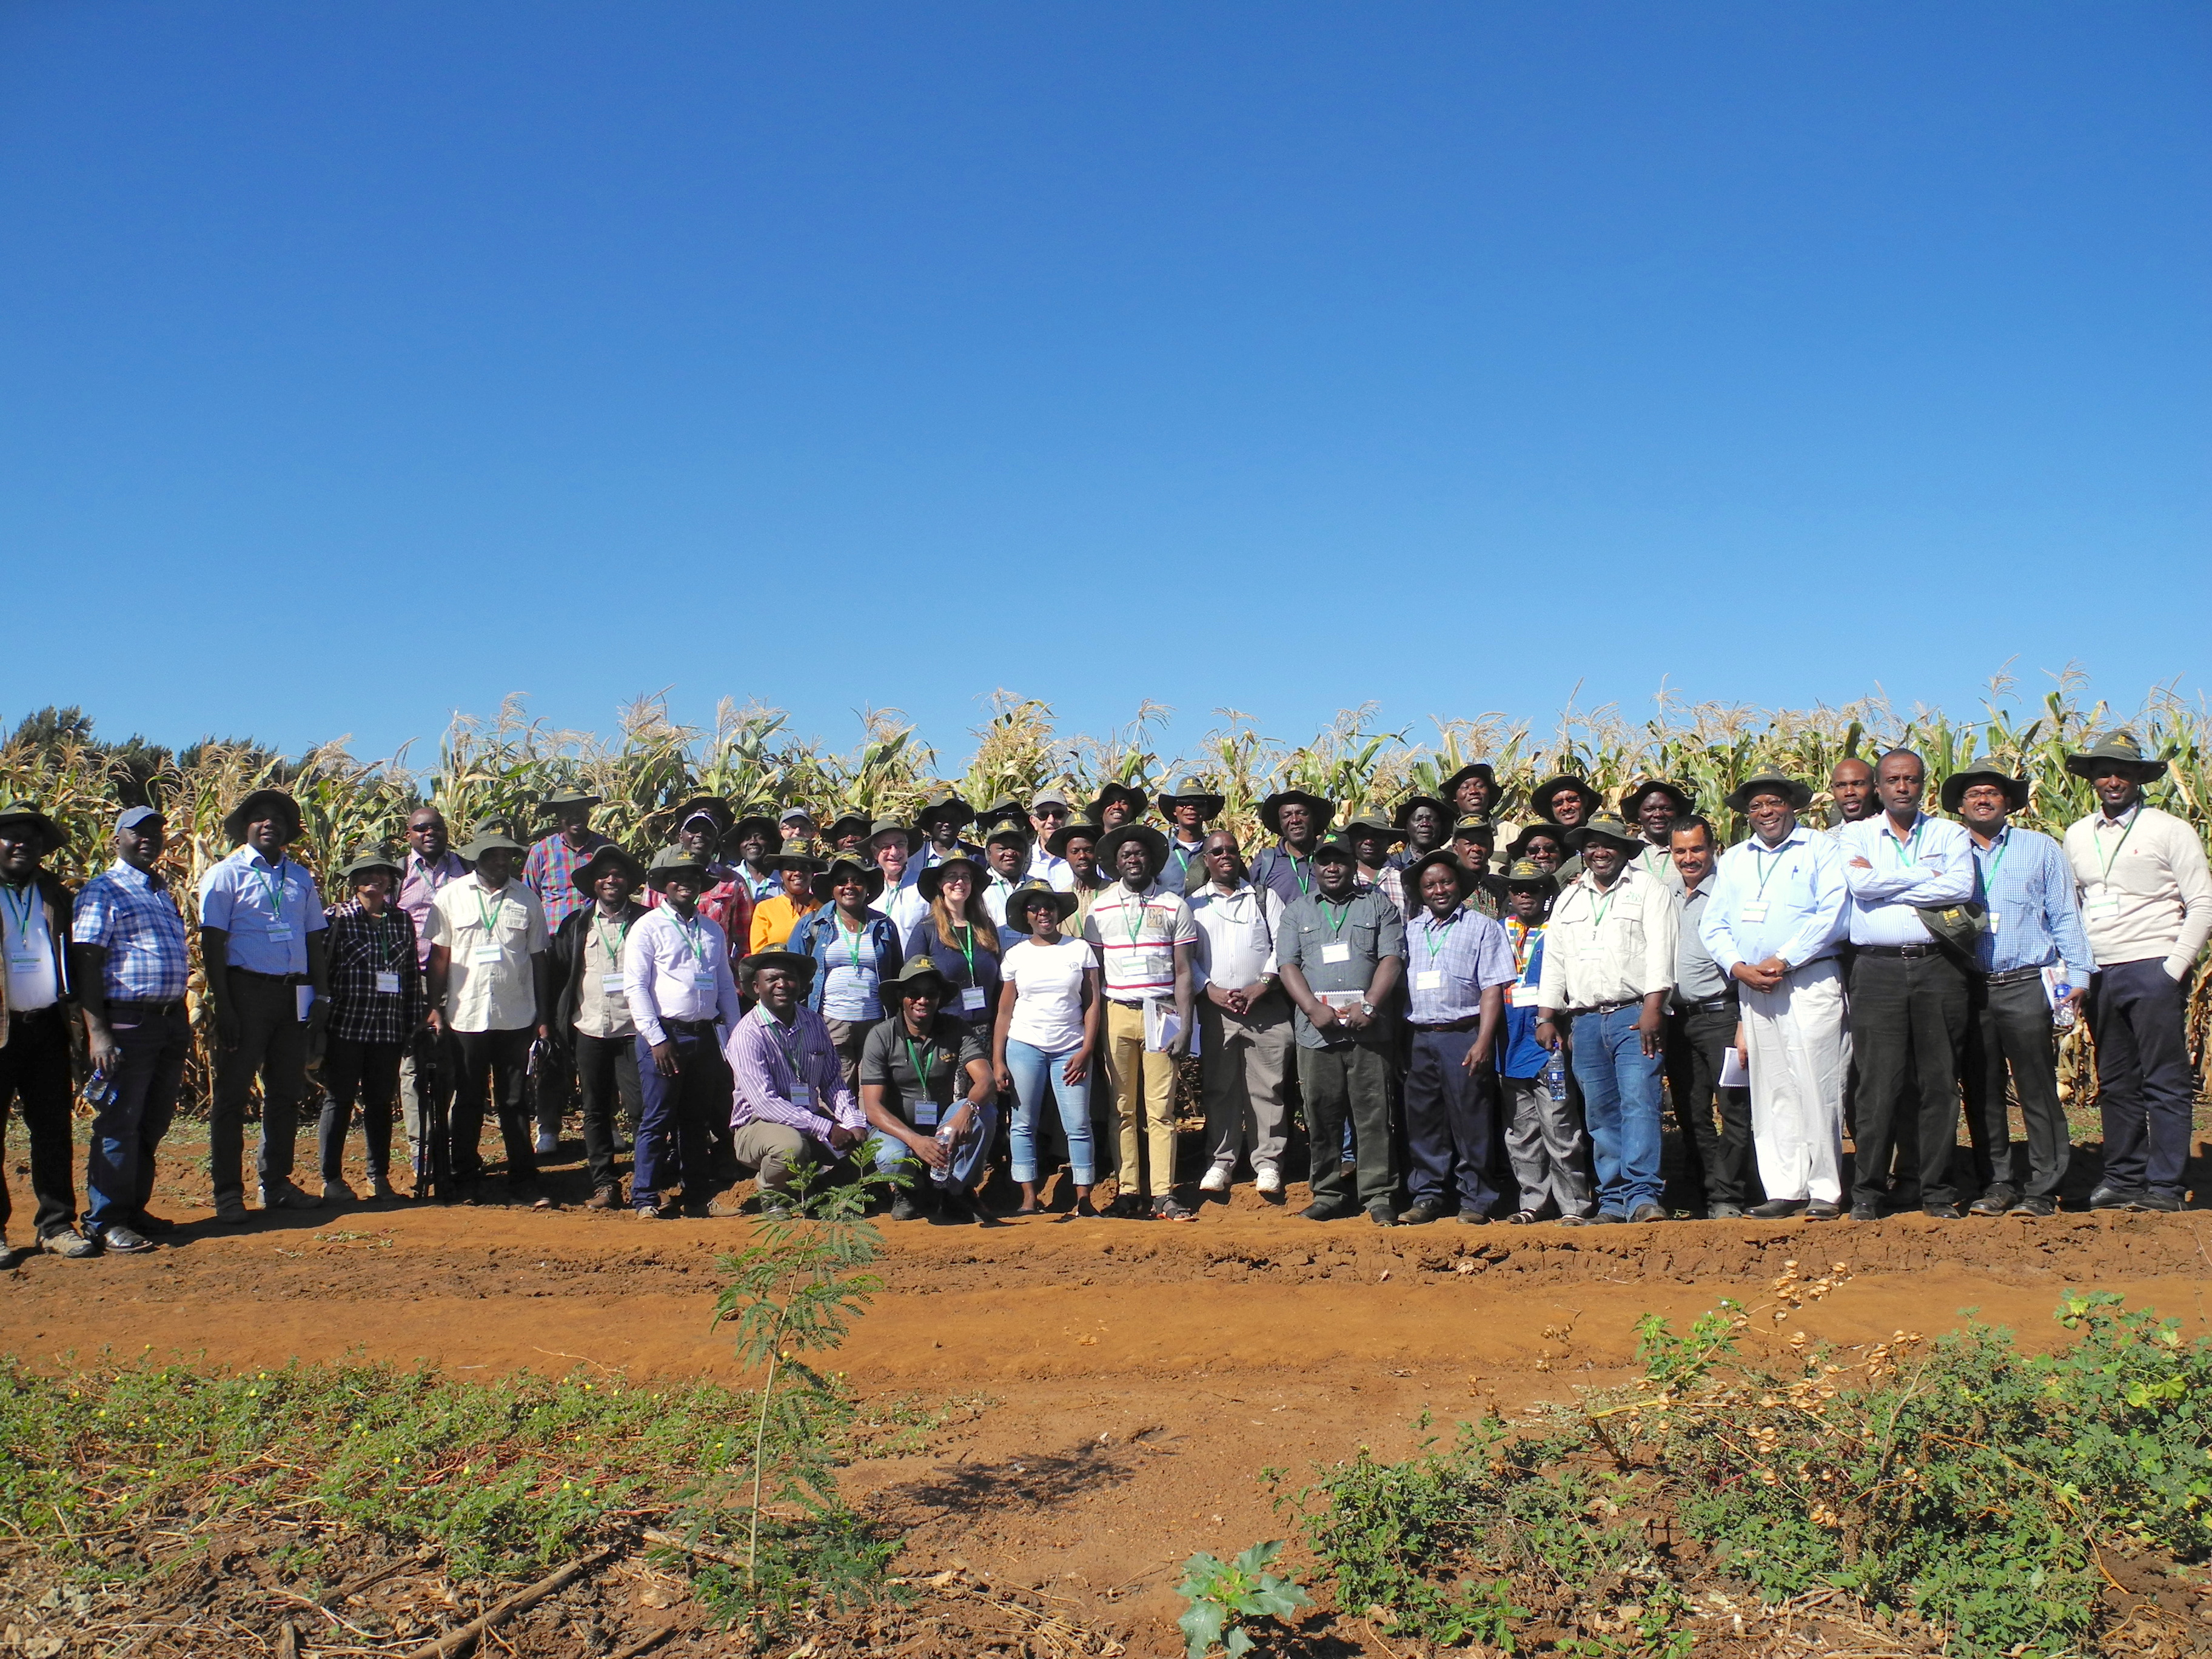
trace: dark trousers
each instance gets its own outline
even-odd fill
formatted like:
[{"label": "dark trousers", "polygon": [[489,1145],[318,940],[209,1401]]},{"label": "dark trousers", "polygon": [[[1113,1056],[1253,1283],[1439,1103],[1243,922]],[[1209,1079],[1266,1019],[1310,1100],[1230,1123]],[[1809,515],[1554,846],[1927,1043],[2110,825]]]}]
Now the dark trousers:
[{"label": "dark trousers", "polygon": [[616,1187],[618,1180],[616,1164],[616,1111],[618,1105],[633,1144],[640,1133],[642,1108],[638,1047],[635,1036],[604,1038],[579,1032],[574,1034],[574,1061],[580,1091],[583,1140],[591,1182],[595,1191]]},{"label": "dark trousers", "polygon": [[35,1231],[39,1238],[72,1228],[76,1215],[73,1172],[72,1086],[66,1010],[59,1003],[45,1009],[8,1015],[8,1040],[0,1048],[0,1233],[13,1212],[4,1175],[6,1112],[11,1100],[24,1124],[28,1141],[31,1185],[37,1204]]},{"label": "dark trousers", "polygon": [[233,969],[227,973],[228,1000],[239,1032],[236,1047],[216,1054],[210,1111],[209,1166],[216,1203],[243,1200],[242,1167],[245,1112],[256,1076],[261,1085],[262,1115],[257,1172],[262,1186],[289,1179],[293,1173],[299,1109],[307,1094],[307,1025],[299,1018],[295,984],[285,977],[256,975]]},{"label": "dark trousers", "polygon": [[665,1035],[675,1048],[679,1069],[676,1077],[661,1076],[642,1034],[634,1040],[642,1103],[632,1185],[632,1203],[641,1208],[653,1204],[680,1180],[686,1204],[702,1206],[712,1195],[712,1173],[709,1127],[717,1119],[726,1126],[732,1115],[732,1078],[712,1038],[713,1026],[689,1030],[664,1020]]},{"label": "dark trousers", "polygon": [[1463,1064],[1476,1039],[1474,1030],[1413,1031],[1403,1090],[1411,1194],[1414,1201],[1438,1206],[1455,1190],[1462,1212],[1486,1215],[1498,1200],[1496,1073],[1487,1062],[1472,1073]]},{"label": "dark trousers", "polygon": [[1379,1045],[1347,1042],[1326,1048],[1297,1046],[1297,1067],[1310,1148],[1310,1188],[1315,1203],[1348,1212],[1356,1200],[1336,1159],[1349,1122],[1357,1136],[1357,1205],[1370,1208],[1394,1201],[1396,1188],[1390,1130],[1389,1097],[1392,1067],[1388,1050]]},{"label": "dark trousers", "polygon": [[114,1098],[97,1109],[91,1130],[87,1170],[87,1228],[95,1235],[113,1224],[137,1225],[151,1198],[156,1174],[156,1152],[173,1120],[191,1046],[190,1019],[180,1000],[164,1010],[109,1004],[110,1024],[120,1054],[113,1077]]},{"label": "dark trousers", "polygon": [[2193,1089],[2185,1025],[2185,988],[2165,972],[2161,958],[2148,958],[2110,967],[2093,975],[2086,1003],[2094,1042],[2105,1152],[2104,1184],[2122,1189],[2179,1196],[2190,1148]]},{"label": "dark trousers", "polygon": [[457,1033],[459,1062],[452,1108],[450,1171],[455,1184],[465,1186],[481,1179],[483,1170],[479,1149],[482,1124],[488,1103],[495,1111],[505,1149],[509,1180],[529,1182],[536,1178],[534,1143],[524,1104],[529,1055],[534,1032],[529,1027],[514,1030]]},{"label": "dark trousers", "polygon": [[406,1045],[400,1043],[368,1043],[332,1036],[327,1037],[322,1077],[325,1095],[319,1127],[319,1170],[325,1182],[342,1180],[345,1139],[357,1099],[362,1110],[367,1174],[371,1182],[387,1179],[393,1115],[398,1092],[400,1064]]},{"label": "dark trousers", "polygon": [[[1853,970],[1850,1013],[1854,1058],[1858,1074],[1856,1152],[1856,1197],[1861,1202],[1879,1202],[1891,1194],[1902,1205],[1929,1206],[1955,1202],[1951,1165],[1959,1120],[1958,1079],[1968,1021],[1968,985],[1966,969],[1939,951],[1904,958],[1860,949]],[[1896,1152],[1896,1186],[1889,1188],[1893,1142]]]},{"label": "dark trousers", "polygon": [[[2028,1194],[2056,1199],[2068,1167],[2071,1148],[2057,1088],[2057,1049],[2051,1006],[2039,976],[1995,986],[1978,977],[1972,981],[1963,1079],[1966,1121],[1978,1180],[1984,1192],[1997,1185],[2022,1188]],[[2017,1152],[2011,1139],[2007,1095],[2008,1074],[2021,1103],[2029,1170],[2023,1188]]]},{"label": "dark trousers", "polygon": [[1668,1087],[1682,1145],[1681,1206],[1700,1214],[1715,1203],[1755,1203],[1749,1091],[1744,1088],[1722,1088],[1717,1085],[1724,1057],[1733,1042],[1740,1015],[1732,1000],[1725,1008],[1689,1008],[1668,1014],[1664,1058]]}]

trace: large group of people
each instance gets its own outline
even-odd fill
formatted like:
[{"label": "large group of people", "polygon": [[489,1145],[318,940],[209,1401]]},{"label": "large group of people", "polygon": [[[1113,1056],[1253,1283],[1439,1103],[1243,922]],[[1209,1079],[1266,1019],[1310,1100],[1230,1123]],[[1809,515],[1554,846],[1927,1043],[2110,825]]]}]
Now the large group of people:
[{"label": "large group of people", "polygon": [[[2069,1168],[2055,1031],[2082,1014],[2094,1036],[2105,1147],[2092,1208],[2179,1208],[2195,1094],[2185,1033],[2185,989],[2212,927],[2212,883],[2199,830],[2144,800],[2166,766],[2119,732],[2069,758],[2098,803],[2057,842],[2008,822],[2028,800],[2025,781],[1985,765],[1952,774],[1929,813],[1923,761],[1905,749],[1839,763],[1826,782],[1833,823],[1809,826],[1810,782],[1765,771],[1718,801],[1750,827],[1729,848],[1688,788],[1647,779],[1608,805],[1584,779],[1561,775],[1531,792],[1533,818],[1500,849],[1493,770],[1474,763],[1383,818],[1286,788],[1260,805],[1267,841],[1248,854],[1202,779],[1154,794],[1117,782],[1085,804],[1054,787],[981,809],[940,790],[908,823],[687,800],[649,858],[595,831],[588,793],[544,800],[552,830],[528,844],[488,820],[457,848],[434,805],[410,814],[403,851],[368,848],[335,873],[334,901],[290,852],[302,822],[283,791],[253,790],[225,820],[234,849],[200,881],[197,924],[214,1039],[209,1163],[217,1219],[246,1222],[245,1125],[258,1085],[260,1206],[484,1195],[483,1118],[499,1124],[506,1197],[550,1207],[540,1176],[574,1103],[592,1206],[655,1220],[736,1212],[729,1189],[750,1170],[763,1212],[802,1211],[816,1182],[879,1172],[894,1218],[962,1222],[1041,1212],[1192,1221],[1247,1170],[1261,1200],[1280,1205],[1303,1163],[1309,1220],[1585,1225],[1664,1219],[1663,1121],[1670,1103],[1680,1144],[1676,1213],[1808,1219],[2053,1213]],[[146,805],[115,819],[113,864],[73,893],[42,865],[60,832],[34,802],[0,807],[0,1111],[12,1101],[27,1129],[38,1248],[67,1257],[147,1250],[176,1224],[148,1208],[191,1048],[185,916],[160,871],[168,824]],[[74,1183],[72,1021],[82,1021],[94,1114],[80,1217]],[[1205,1130],[1193,1181],[1177,1166],[1177,1084],[1194,1052]],[[316,1177],[295,1179],[299,1116],[320,1085]],[[367,1194],[346,1180],[346,1146],[357,1121]]]}]

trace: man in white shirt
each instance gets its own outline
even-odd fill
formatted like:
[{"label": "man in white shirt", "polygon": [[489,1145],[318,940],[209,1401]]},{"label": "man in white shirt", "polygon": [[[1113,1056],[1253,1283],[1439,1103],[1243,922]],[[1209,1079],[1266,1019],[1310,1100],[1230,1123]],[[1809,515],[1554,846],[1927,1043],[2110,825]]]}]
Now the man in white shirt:
[{"label": "man in white shirt", "polygon": [[1698,924],[1701,939],[1715,964],[1737,982],[1740,1020],[1736,1045],[1748,1068],[1753,1144],[1765,1200],[1749,1212],[1763,1219],[1803,1214],[1812,1221],[1832,1221],[1841,1216],[1844,1188],[1841,1164],[1842,1104],[1846,1068],[1844,987],[1838,954],[1848,896],[1838,850],[1831,835],[1803,826],[1796,816],[1814,800],[1811,787],[1770,770],[1751,777],[1725,799],[1727,806],[1747,818],[1753,834],[1722,855]]},{"label": "man in white shirt", "polygon": [[875,906],[890,920],[898,938],[903,940],[929,913],[929,905],[909,878],[908,866],[911,836],[908,830],[896,820],[881,817],[872,822],[867,848],[875,865],[884,874],[884,887]]},{"label": "man in white shirt", "polygon": [[1218,829],[1204,837],[1201,856],[1209,880],[1185,893],[1199,932],[1194,969],[1206,1121],[1206,1146],[1208,1166],[1200,1183],[1202,1193],[1227,1194],[1240,1153],[1249,1152],[1257,1191],[1270,1202],[1283,1202],[1284,1183],[1280,1170],[1288,1120],[1283,1085],[1294,1047],[1290,1006],[1275,978],[1274,942],[1281,924],[1282,902],[1272,890],[1250,884],[1234,833]]},{"label": "man in white shirt", "polygon": [[[70,985],[67,960],[72,902],[58,878],[40,866],[44,856],[64,842],[58,826],[32,802],[18,800],[0,810],[0,954],[4,954],[4,975],[0,975],[0,1122],[12,1101],[27,1129],[38,1247],[61,1256],[79,1257],[97,1253],[78,1230],[73,1174],[72,1089],[69,1034]],[[0,1263],[12,1268],[19,1256],[3,1240],[11,1205],[3,1174],[0,1172]],[[133,1228],[122,1224],[109,1246],[123,1254],[146,1246]]]},{"label": "man in white shirt", "polygon": [[1617,815],[1601,813],[1566,834],[1583,867],[1559,898],[1547,925],[1536,1036],[1545,1048],[1556,1048],[1565,1035],[1565,1013],[1575,1016],[1571,1062],[1583,1093],[1598,1185],[1598,1223],[1662,1221],[1662,1060],[1666,1006],[1675,974],[1677,915],[1668,886],[1632,862],[1644,843]]},{"label": "man in white shirt", "polygon": [[1073,878],[1065,860],[1050,851],[1049,840],[1073,819],[1074,808],[1069,796],[1060,787],[1048,787],[1034,793],[1028,805],[1031,852],[1025,878],[1045,881],[1056,890],[1071,890]]},{"label": "man in white shirt", "polygon": [[2185,1166],[2190,1152],[2194,1089],[2185,1029],[2186,988],[2197,957],[2212,933],[2212,884],[2201,834],[2196,827],[2144,803],[2144,786],[2166,776],[2166,763],[2145,756],[2134,736],[2123,731],[2067,759],[2068,769],[2089,780],[2099,811],[2068,828],[2063,846],[2080,890],[2082,920],[2095,962],[2087,1006],[2095,1049],[2104,1139],[2104,1171],[2092,1207],[2174,1211],[2180,1208]]},{"label": "man in white shirt", "polygon": [[623,950],[625,996],[637,1030],[639,1075],[643,1102],[632,1183],[632,1206],[639,1219],[659,1219],[672,1213],[672,1186],[681,1182],[683,1214],[698,1218],[708,1216],[712,1195],[712,1128],[732,1119],[732,1081],[722,1045],[742,1015],[726,939],[719,926],[697,910],[710,875],[701,858],[672,847],[655,854],[647,878],[662,902],[629,927]]},{"label": "man in white shirt", "polygon": [[1977,885],[1971,839],[1962,826],[1924,814],[1925,764],[1911,750],[1893,750],[1881,756],[1875,771],[1880,813],[1840,828],[1834,835],[1850,895],[1849,928],[1854,955],[1849,1006],[1856,1077],[1855,1220],[1879,1218],[1895,1156],[1894,1200],[1942,1219],[1961,1216],[1951,1170],[1960,1109],[1958,1081],[1971,1000],[1966,963],[1953,945],[1932,933],[1922,910],[1966,906]]}]

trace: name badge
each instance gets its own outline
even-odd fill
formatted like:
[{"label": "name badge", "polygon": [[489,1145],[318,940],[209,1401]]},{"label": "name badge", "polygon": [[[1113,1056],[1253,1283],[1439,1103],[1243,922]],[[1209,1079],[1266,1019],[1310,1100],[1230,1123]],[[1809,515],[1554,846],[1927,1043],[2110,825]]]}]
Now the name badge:
[{"label": "name badge", "polygon": [[925,1095],[915,1103],[915,1123],[917,1127],[933,1128],[940,1121],[939,1108],[933,1099]]},{"label": "name badge", "polygon": [[2106,918],[2117,917],[2121,908],[2118,896],[2106,896],[2089,900],[2083,905],[2083,914],[2087,916]]},{"label": "name badge", "polygon": [[469,961],[474,965],[498,965],[503,959],[503,954],[497,944],[481,944],[472,948]]},{"label": "name badge", "polygon": [[621,995],[625,994],[625,976],[619,973],[609,973],[599,975],[600,990],[603,995]]},{"label": "name badge", "polygon": [[806,1109],[812,1109],[815,1103],[814,1090],[809,1083],[796,1083],[793,1085],[792,1098],[793,1105]]},{"label": "name badge", "polygon": [[276,926],[266,930],[265,938],[273,942],[289,942],[293,937],[293,929],[288,926]]},{"label": "name badge", "polygon": [[717,977],[714,973],[708,971],[699,971],[691,975],[695,988],[711,993],[717,988]]},{"label": "name badge", "polygon": [[1351,959],[1351,945],[1347,941],[1325,945],[1322,948],[1321,959],[1325,963],[1349,963]]},{"label": "name badge", "polygon": [[1510,994],[1511,1005],[1517,1007],[1531,1007],[1539,1006],[1540,1003],[1540,987],[1529,985],[1516,985]]},{"label": "name badge", "polygon": [[1741,918],[1745,922],[1763,922],[1767,917],[1769,907],[1767,902],[1763,901],[1754,901],[1744,904],[1741,908]]},{"label": "name badge", "polygon": [[1998,912],[1990,911],[1986,914],[1986,923],[1990,933],[1995,933],[2000,929],[2001,917]]},{"label": "name badge", "polygon": [[1425,970],[1416,973],[1413,988],[1421,990],[1442,990],[1443,977],[1441,970]]},{"label": "name badge", "polygon": [[987,1005],[987,992],[981,987],[969,987],[963,989],[960,994],[960,1006],[963,1012],[975,1012],[983,1010]]},{"label": "name badge", "polygon": [[17,971],[35,971],[40,964],[41,957],[36,951],[10,951],[6,959],[9,969]]},{"label": "name badge", "polygon": [[399,974],[395,970],[381,970],[374,973],[374,989],[377,994],[396,995],[400,992]]}]

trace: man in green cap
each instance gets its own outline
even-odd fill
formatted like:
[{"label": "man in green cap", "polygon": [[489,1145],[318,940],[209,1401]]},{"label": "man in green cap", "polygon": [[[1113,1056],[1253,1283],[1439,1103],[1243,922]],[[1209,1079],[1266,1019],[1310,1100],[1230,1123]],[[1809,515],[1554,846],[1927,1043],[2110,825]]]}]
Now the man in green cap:
[{"label": "man in green cap", "polygon": [[1157,878],[1163,889],[1190,896],[1208,878],[1203,855],[1207,827],[1222,811],[1225,798],[1207,787],[1203,779],[1193,775],[1185,777],[1174,792],[1161,791],[1155,802],[1162,817],[1170,823],[1168,857]]},{"label": "man in green cap", "polygon": [[[77,1229],[73,1170],[71,1080],[69,1031],[74,999],[67,958],[72,900],[58,877],[40,866],[45,855],[63,844],[59,827],[32,802],[19,800],[0,809],[0,951],[4,951],[4,975],[0,975],[0,1124],[12,1098],[27,1133],[40,1247],[64,1256],[90,1253]],[[12,1267],[18,1255],[4,1243],[4,1228],[12,1206],[3,1174],[0,1176],[0,1261]]]},{"label": "man in green cap", "polygon": [[2198,829],[2145,803],[2144,787],[2166,775],[2166,763],[2146,754],[2132,734],[2122,731],[2068,758],[2068,770],[2089,781],[2098,810],[2069,827],[2063,846],[2076,881],[2089,947],[2096,961],[2086,1006],[2095,1045],[2105,1151],[2104,1176],[2090,1200],[2094,1208],[2179,1210],[2191,1134],[2194,1091],[2185,1030],[2186,987],[2212,928],[2212,882]]}]

